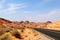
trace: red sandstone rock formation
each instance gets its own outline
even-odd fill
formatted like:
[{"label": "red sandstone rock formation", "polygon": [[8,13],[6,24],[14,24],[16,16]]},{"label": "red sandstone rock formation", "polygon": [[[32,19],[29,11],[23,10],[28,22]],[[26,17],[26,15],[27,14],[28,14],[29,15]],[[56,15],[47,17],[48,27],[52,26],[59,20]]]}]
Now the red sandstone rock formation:
[{"label": "red sandstone rock formation", "polygon": [[20,21],[22,22],[15,21],[15,22],[8,20],[1,18],[0,19],[0,27],[29,27],[42,28],[46,28],[48,24],[53,23],[49,21],[48,22],[40,23],[39,21],[39,23],[26,21]]}]

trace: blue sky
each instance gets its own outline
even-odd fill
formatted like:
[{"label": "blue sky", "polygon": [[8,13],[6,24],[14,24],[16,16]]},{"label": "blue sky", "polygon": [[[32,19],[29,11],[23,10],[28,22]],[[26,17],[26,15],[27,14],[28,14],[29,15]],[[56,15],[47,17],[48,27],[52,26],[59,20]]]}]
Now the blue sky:
[{"label": "blue sky", "polygon": [[10,20],[17,21],[26,20],[38,22],[51,21],[53,21],[60,20],[60,0],[0,0],[0,17],[3,18]]}]

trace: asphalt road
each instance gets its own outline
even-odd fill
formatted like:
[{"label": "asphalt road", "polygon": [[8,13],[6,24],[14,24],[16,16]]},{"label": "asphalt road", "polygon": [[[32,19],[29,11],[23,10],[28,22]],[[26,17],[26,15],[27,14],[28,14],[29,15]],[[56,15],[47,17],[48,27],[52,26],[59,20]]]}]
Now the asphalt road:
[{"label": "asphalt road", "polygon": [[54,30],[46,29],[34,28],[32,28],[38,31],[51,37],[52,38],[54,38],[56,40],[60,40],[60,30],[58,31],[59,30]]}]

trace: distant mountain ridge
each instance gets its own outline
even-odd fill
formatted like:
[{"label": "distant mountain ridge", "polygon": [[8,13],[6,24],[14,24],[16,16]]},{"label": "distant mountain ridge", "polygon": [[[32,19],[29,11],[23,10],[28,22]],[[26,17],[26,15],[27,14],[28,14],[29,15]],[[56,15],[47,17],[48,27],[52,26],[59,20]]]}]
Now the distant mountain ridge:
[{"label": "distant mountain ridge", "polygon": [[0,26],[4,27],[2,26],[7,27],[17,26],[22,27],[31,27],[42,28],[46,28],[48,24],[53,23],[51,21],[43,22],[45,23],[35,22],[23,21],[17,22],[19,21],[14,21],[14,22],[9,20],[3,19],[5,18],[0,18]]},{"label": "distant mountain ridge", "polygon": [[4,19],[5,18],[0,18],[0,22],[5,22],[12,23],[12,21]]}]

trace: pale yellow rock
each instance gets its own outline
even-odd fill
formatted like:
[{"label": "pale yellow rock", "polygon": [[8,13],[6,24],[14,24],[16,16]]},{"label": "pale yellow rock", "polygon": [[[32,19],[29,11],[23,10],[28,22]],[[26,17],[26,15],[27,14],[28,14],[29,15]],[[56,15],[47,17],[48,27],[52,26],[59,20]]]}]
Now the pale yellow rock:
[{"label": "pale yellow rock", "polygon": [[60,20],[55,22],[54,22],[51,24],[47,25],[47,29],[58,30],[60,30]]}]

